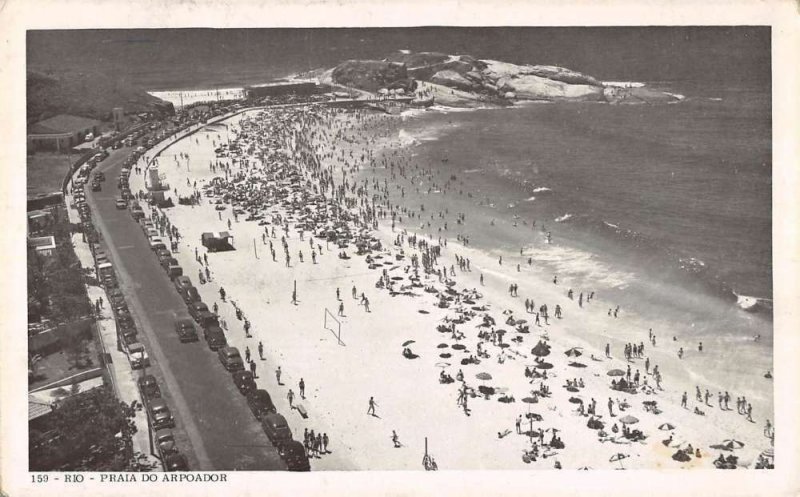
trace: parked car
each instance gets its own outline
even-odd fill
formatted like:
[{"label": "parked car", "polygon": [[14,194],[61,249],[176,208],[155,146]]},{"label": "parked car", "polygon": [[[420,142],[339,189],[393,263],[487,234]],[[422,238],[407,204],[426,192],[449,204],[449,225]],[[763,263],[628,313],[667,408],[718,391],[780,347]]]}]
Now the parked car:
[{"label": "parked car", "polygon": [[176,320],[174,324],[176,332],[180,341],[184,343],[198,341],[198,335],[193,321],[188,318],[182,318]]},{"label": "parked car", "polygon": [[117,198],[115,204],[117,209],[123,210],[127,208],[127,203],[124,199],[120,198]]},{"label": "parked car", "polygon": [[299,441],[291,440],[280,445],[279,450],[280,455],[286,464],[289,471],[294,471],[303,472],[310,471],[310,463],[303,444]]},{"label": "parked car", "polygon": [[272,412],[264,415],[261,419],[262,428],[272,443],[280,451],[284,445],[286,445],[293,440],[291,431],[285,418],[276,412]]},{"label": "parked car", "polygon": [[207,311],[202,311],[197,315],[196,320],[202,328],[215,327],[219,327],[219,320],[217,314]]},{"label": "parked car", "polygon": [[227,341],[224,334],[222,330],[219,326],[210,326],[204,329],[204,337],[209,347],[212,351],[216,351],[223,347],[227,346]]},{"label": "parked car", "polygon": [[174,279],[174,284],[178,293],[182,295],[183,289],[193,286],[191,281],[188,276],[181,276]]},{"label": "parked car", "polygon": [[247,402],[254,416],[258,419],[260,419],[264,416],[270,413],[275,413],[276,409],[268,392],[263,389],[257,389],[247,394]]},{"label": "parked car", "polygon": [[151,401],[149,404],[150,417],[153,428],[157,430],[163,428],[172,428],[175,426],[174,419],[169,408],[164,400],[160,398]]},{"label": "parked car", "polygon": [[189,471],[188,463],[186,458],[183,454],[177,453],[176,454],[172,454],[165,458],[164,461],[165,470],[169,472],[178,471]]},{"label": "parked car", "polygon": [[197,320],[197,318],[201,312],[209,312],[208,306],[204,302],[200,301],[196,301],[191,303],[187,306],[189,313],[193,319]]},{"label": "parked car", "polygon": [[171,454],[179,452],[176,445],[173,432],[169,429],[162,429],[155,432],[154,437],[154,442],[161,457],[164,458]]},{"label": "parked car", "polygon": [[243,370],[238,371],[234,371],[232,374],[232,378],[234,383],[239,391],[244,395],[248,395],[252,391],[256,390],[257,386],[254,380],[253,374],[249,371]]},{"label": "parked car", "polygon": [[192,286],[193,287],[186,288],[183,293],[182,296],[187,305],[193,302],[201,301],[201,297],[198,292],[196,288]]},{"label": "parked car", "polygon": [[235,347],[228,346],[218,349],[218,358],[227,371],[237,371],[244,370],[244,364],[238,349]]},{"label": "parked car", "polygon": [[143,376],[138,379],[138,386],[142,394],[146,401],[159,398],[161,397],[161,393],[160,388],[154,376],[149,374]]}]

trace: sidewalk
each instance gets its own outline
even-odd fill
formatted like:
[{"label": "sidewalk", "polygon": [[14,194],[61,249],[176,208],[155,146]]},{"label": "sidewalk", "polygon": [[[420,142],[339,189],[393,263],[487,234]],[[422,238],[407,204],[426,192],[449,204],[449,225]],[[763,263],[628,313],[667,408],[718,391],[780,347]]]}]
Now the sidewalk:
[{"label": "sidewalk", "polygon": [[[117,349],[116,342],[116,328],[113,314],[108,304],[109,300],[103,288],[98,286],[87,285],[87,293],[91,303],[95,303],[98,298],[102,298],[105,305],[101,310],[96,323],[101,340],[102,350],[110,355],[112,362],[108,365],[111,376],[114,390],[118,399],[130,405],[134,400],[141,405],[142,401],[136,382],[139,374],[131,369],[126,355]],[[147,417],[145,411],[141,409],[135,412],[134,422],[137,430],[132,439],[133,450],[147,456],[141,461],[145,464],[152,464],[157,468],[161,467],[159,462],[150,455]],[[82,267],[91,269],[94,274],[94,262],[88,244],[82,241],[82,234],[73,234],[72,240],[75,252],[80,262]],[[69,207],[70,220],[74,216],[79,219],[77,211]],[[68,196],[67,201],[73,200]]]}]

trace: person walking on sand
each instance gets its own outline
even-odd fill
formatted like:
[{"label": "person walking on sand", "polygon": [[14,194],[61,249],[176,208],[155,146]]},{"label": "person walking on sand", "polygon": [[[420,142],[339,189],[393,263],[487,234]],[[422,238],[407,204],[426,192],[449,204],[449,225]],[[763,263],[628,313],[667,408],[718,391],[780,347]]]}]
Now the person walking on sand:
[{"label": "person walking on sand", "polygon": [[401,444],[400,444],[398,435],[397,435],[395,430],[392,430],[392,436],[391,438],[395,448],[397,448],[401,447]]},{"label": "person walking on sand", "polygon": [[323,433],[322,438],[322,444],[323,450],[326,454],[328,453],[328,449],[329,439],[327,433]]},{"label": "person walking on sand", "polygon": [[610,358],[610,345],[608,342],[605,346],[605,354],[607,358]]},{"label": "person walking on sand", "polygon": [[340,295],[340,290],[337,286],[336,293],[337,302],[341,300]]},{"label": "person walking on sand", "polygon": [[696,386],[696,400],[703,402],[702,401],[702,394],[700,389],[699,386]]},{"label": "person walking on sand", "polygon": [[608,407],[609,415],[610,417],[614,417],[613,410],[613,402],[611,398],[609,396],[607,405]]},{"label": "person walking on sand", "polygon": [[281,380],[281,375],[282,373],[281,368],[279,365],[275,372],[276,376],[277,383],[278,385],[282,385]]},{"label": "person walking on sand", "polygon": [[352,298],[355,299],[357,298],[357,290],[355,286],[353,286],[352,289]]},{"label": "person walking on sand", "polygon": [[261,360],[265,360],[263,352],[263,343],[260,341],[259,340],[258,347],[258,352]]},{"label": "person walking on sand", "polygon": [[287,394],[287,399],[289,403],[290,408],[294,409],[293,408],[294,393],[292,389],[289,389],[288,393]]},{"label": "person walking on sand", "polygon": [[258,378],[257,374],[256,373],[256,363],[253,361],[251,361],[250,364],[250,370],[254,378]]},{"label": "person walking on sand", "polygon": [[298,385],[299,387],[300,398],[305,399],[305,395],[304,393],[305,389],[305,385],[304,380],[305,379],[301,378]]},{"label": "person walking on sand", "polygon": [[338,310],[338,316],[343,317],[344,315],[344,306],[343,302],[340,302]]},{"label": "person walking on sand", "polygon": [[367,413],[369,415],[376,416],[376,412],[375,408],[377,404],[374,400],[375,399],[371,396],[369,400],[369,405]]},{"label": "person walking on sand", "polygon": [[246,346],[245,353],[245,361],[247,362],[251,362],[250,357],[251,357],[251,353],[249,347],[250,346]]},{"label": "person walking on sand", "polygon": [[480,275],[480,285],[484,286],[484,277],[482,273]]},{"label": "person walking on sand", "polygon": [[682,396],[681,403],[681,407],[685,408],[689,408],[687,406],[687,394],[685,391]]},{"label": "person walking on sand", "polygon": [[709,398],[712,396],[709,391],[710,390],[706,389],[704,397],[704,403],[709,406],[710,406],[709,402]]},{"label": "person walking on sand", "polygon": [[516,428],[516,432],[517,434],[521,434],[521,423],[522,417],[523,416],[519,415],[516,420],[515,424]]}]

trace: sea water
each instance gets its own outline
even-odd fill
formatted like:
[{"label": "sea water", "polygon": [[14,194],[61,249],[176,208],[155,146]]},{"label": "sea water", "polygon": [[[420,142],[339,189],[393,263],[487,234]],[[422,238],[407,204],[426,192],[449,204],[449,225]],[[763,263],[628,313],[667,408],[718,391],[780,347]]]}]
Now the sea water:
[{"label": "sea water", "polygon": [[[530,256],[535,271],[550,278],[555,275],[578,291],[594,291],[605,300],[644,317],[653,328],[716,347],[740,343],[742,356],[766,370],[771,367],[772,322],[770,301],[772,293],[771,238],[771,126],[769,93],[754,88],[687,88],[672,89],[687,96],[682,102],[666,105],[614,105],[591,103],[527,104],[510,108],[464,112],[435,111],[404,117],[398,134],[414,164],[435,170],[433,182],[422,182],[419,193],[406,189],[405,204],[413,208],[426,205],[426,220],[443,208],[450,212],[448,227],[435,215],[430,229],[420,229],[418,220],[404,223],[409,228],[448,238],[452,250],[458,252],[456,234],[469,236],[471,246],[504,256],[504,264],[526,264]],[[754,313],[737,307],[735,294],[766,298]],[[454,212],[468,213],[464,227],[454,223]],[[450,179],[452,183],[444,194],[441,186]]]}]

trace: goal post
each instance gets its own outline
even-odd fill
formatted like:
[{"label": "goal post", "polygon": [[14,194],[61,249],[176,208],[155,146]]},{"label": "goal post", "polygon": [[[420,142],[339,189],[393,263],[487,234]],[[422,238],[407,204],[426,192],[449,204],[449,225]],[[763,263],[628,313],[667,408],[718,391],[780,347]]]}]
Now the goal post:
[{"label": "goal post", "polygon": [[344,346],[346,345],[341,339],[341,324],[339,320],[331,313],[327,307],[324,310],[324,329],[329,330],[336,338],[339,345]]}]

